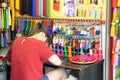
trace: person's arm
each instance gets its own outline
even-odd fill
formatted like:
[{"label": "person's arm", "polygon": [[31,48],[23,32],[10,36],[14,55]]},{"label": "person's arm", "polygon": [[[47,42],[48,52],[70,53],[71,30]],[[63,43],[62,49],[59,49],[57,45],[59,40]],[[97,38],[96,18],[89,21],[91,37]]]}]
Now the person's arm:
[{"label": "person's arm", "polygon": [[55,65],[61,65],[62,61],[61,60],[57,55],[53,54],[48,60],[49,62]]},{"label": "person's arm", "polygon": [[39,49],[38,48],[39,54],[41,61],[46,62],[48,61],[49,62],[52,64],[56,65],[60,65],[62,62],[60,58],[45,44],[47,43],[41,43]]},{"label": "person's arm", "polygon": [[7,53],[5,57],[7,61],[7,65],[10,65],[11,59],[11,48],[12,48],[11,46]]}]

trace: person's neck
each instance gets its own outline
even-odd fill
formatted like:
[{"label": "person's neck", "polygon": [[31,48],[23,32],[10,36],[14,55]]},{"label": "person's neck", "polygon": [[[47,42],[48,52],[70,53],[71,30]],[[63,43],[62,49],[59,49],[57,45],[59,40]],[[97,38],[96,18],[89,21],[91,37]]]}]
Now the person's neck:
[{"label": "person's neck", "polygon": [[35,38],[36,40],[36,36],[30,36],[27,38]]},{"label": "person's neck", "polygon": [[33,38],[39,40],[36,36],[30,36],[27,38]]}]

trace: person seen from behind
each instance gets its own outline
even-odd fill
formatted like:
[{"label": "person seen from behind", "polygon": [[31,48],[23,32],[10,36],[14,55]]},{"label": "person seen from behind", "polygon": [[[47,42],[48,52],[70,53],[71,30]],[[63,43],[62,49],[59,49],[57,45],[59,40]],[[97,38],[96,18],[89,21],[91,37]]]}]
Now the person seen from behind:
[{"label": "person seen from behind", "polygon": [[43,74],[43,63],[48,61],[53,64],[56,65],[61,65],[62,62],[61,62],[60,58],[56,55],[54,53],[46,44],[47,36],[47,31],[45,27],[44,27],[42,23],[37,23],[33,28],[33,29],[30,33],[30,34],[25,37],[25,36],[15,39],[10,48],[6,56],[7,61],[9,62],[11,67],[10,80],[66,80],[67,77],[65,69],[61,68],[56,69],[48,72],[49,73]]}]

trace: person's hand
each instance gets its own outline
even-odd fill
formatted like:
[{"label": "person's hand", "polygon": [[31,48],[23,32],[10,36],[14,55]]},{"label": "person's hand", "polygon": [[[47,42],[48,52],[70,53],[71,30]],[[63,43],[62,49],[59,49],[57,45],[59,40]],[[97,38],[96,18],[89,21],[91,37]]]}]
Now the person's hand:
[{"label": "person's hand", "polygon": [[61,65],[62,61],[61,60],[57,55],[53,54],[48,60],[50,62],[55,65]]}]

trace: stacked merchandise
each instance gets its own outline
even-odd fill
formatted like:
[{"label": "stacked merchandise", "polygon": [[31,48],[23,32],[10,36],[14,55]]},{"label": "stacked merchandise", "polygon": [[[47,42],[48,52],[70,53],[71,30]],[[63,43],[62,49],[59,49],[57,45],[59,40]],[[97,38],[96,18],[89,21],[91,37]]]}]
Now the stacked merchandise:
[{"label": "stacked merchandise", "polygon": [[[97,60],[102,60],[102,44],[101,46],[102,40],[101,42],[102,36],[101,37],[102,33],[101,35],[102,30],[101,27],[102,29],[101,23],[97,22],[98,21],[93,22],[89,20],[84,21],[80,20],[76,21],[78,20],[72,20],[72,22],[68,20],[54,20],[53,23],[52,32],[53,36],[52,45],[50,45],[50,47],[54,52],[56,54],[60,56],[63,56],[67,58],[75,57],[73,58],[72,63],[74,59],[75,61],[80,62],[81,62],[81,64],[84,56],[84,59],[86,62],[83,62],[83,63],[87,63],[87,62],[88,59],[88,61],[89,62],[93,61],[94,61],[94,59],[92,59],[89,61],[88,58],[89,57],[91,57],[88,55],[94,56],[96,61]],[[82,60],[80,60],[80,58],[82,55]],[[79,60],[77,58],[78,56]],[[86,60],[85,58],[87,58]]]},{"label": "stacked merchandise", "polygon": [[20,19],[15,19],[14,30],[13,29],[14,34],[13,32],[13,38],[15,39],[23,35],[24,35],[24,36],[29,34],[31,31],[33,27],[37,22],[41,22],[41,20],[34,20]]},{"label": "stacked merchandise", "polygon": [[[33,26],[39,22],[41,23],[42,21],[44,26],[50,28],[48,27],[52,27],[50,25],[52,24],[49,24],[53,22],[52,21],[44,19],[45,20],[42,20],[34,18],[29,18],[31,19],[27,18],[29,19],[25,18],[21,17],[23,18],[15,18],[15,22],[14,26],[13,35],[12,34],[13,39],[15,39],[23,35],[25,36],[29,34],[33,28]],[[48,33],[49,34],[51,34],[49,30]]]},{"label": "stacked merchandise", "polygon": [[111,31],[110,35],[112,38],[113,43],[112,46],[112,58],[113,72],[113,80],[119,80],[120,79],[120,75],[119,71],[120,67],[120,0],[113,0],[112,4],[113,12],[113,16],[111,26]]},{"label": "stacked merchandise", "polygon": [[10,36],[11,31],[10,33],[11,20],[10,7],[8,7],[7,2],[9,1],[5,0],[6,1],[3,0],[1,1],[0,2],[1,6],[2,5],[0,9],[0,48],[7,47],[9,42],[11,42],[11,36],[10,38],[11,34]]}]

